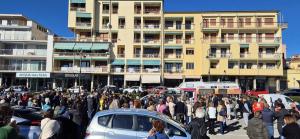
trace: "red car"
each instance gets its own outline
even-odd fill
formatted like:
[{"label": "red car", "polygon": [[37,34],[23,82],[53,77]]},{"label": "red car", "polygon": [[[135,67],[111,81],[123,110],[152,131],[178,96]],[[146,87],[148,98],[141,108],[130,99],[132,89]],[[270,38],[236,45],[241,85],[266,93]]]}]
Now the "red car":
[{"label": "red car", "polygon": [[258,98],[258,95],[263,94],[268,94],[270,93],[266,90],[259,91],[253,90],[249,91],[251,90],[247,91],[246,90],[245,94],[251,96],[257,96]]}]

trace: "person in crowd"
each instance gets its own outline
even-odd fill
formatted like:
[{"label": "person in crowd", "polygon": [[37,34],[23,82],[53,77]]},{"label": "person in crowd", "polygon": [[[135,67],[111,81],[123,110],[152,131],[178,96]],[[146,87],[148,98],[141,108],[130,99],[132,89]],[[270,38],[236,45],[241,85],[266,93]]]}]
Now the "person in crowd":
[{"label": "person in crowd", "polygon": [[159,103],[156,107],[156,111],[158,112],[163,113],[163,112],[167,107],[163,99],[161,99],[160,98]]},{"label": "person in crowd", "polygon": [[183,102],[182,98],[178,98],[178,101],[175,105],[175,110],[176,120],[183,124],[184,124],[184,118],[186,117],[184,117],[186,114],[185,115],[186,111],[186,107],[184,103]]},{"label": "person in crowd", "polygon": [[10,104],[4,103],[2,104],[0,104],[0,139],[18,139],[21,137],[18,134],[18,128],[15,121],[10,122],[12,121],[11,120],[13,112],[9,105]]},{"label": "person in crowd", "polygon": [[195,111],[195,118],[188,124],[187,129],[188,131],[191,135],[191,139],[207,139],[209,138],[206,133],[207,133],[207,128],[205,122],[205,111],[202,106],[201,108],[201,102],[200,105],[196,106],[197,107]]},{"label": "person in crowd", "polygon": [[89,121],[91,121],[91,120],[93,117],[95,110],[94,105],[95,107],[94,102],[95,104],[94,99],[94,97],[92,93],[88,95],[87,98],[87,113]]},{"label": "person in crowd", "polygon": [[233,98],[232,101],[233,111],[234,115],[234,119],[232,120],[237,120],[238,118],[238,113],[237,115],[239,108],[239,104],[236,98]]},{"label": "person in crowd", "polygon": [[186,111],[187,116],[185,117],[187,117],[186,124],[190,123],[192,119],[192,105],[190,101],[188,99],[186,102],[187,113]]},{"label": "person in crowd", "polygon": [[217,111],[217,110],[214,106],[213,102],[210,102],[209,107],[207,109],[208,117],[209,133],[210,134],[216,134],[214,128],[216,119]]},{"label": "person in crowd", "polygon": [[275,117],[277,121],[277,128],[278,132],[281,137],[283,136],[282,133],[282,128],[284,124],[284,116],[288,114],[289,114],[288,110],[286,110],[283,106],[283,105],[280,101],[279,99],[278,103],[275,104]]},{"label": "person in crowd", "polygon": [[155,106],[153,101],[152,100],[148,102],[148,105],[147,110],[150,111],[155,111]]},{"label": "person in crowd", "polygon": [[169,139],[169,138],[164,132],[164,123],[162,121],[158,120],[154,120],[152,123],[152,128],[149,132],[149,134],[147,138],[148,139]]},{"label": "person in crowd", "polygon": [[175,114],[175,105],[173,101],[174,101],[173,98],[174,97],[168,97],[169,99],[168,103],[168,107],[172,120],[174,118]]},{"label": "person in crowd", "polygon": [[224,101],[221,100],[221,102],[220,100],[217,108],[218,115],[217,113],[217,121],[219,122],[220,126],[220,133],[223,134],[225,133],[226,121],[227,112],[226,111],[226,107]]},{"label": "person in crowd", "polygon": [[291,110],[290,114],[295,117],[296,121],[296,122],[300,127],[300,113],[299,112],[295,110]]},{"label": "person in crowd", "polygon": [[53,139],[59,138],[60,134],[60,126],[59,122],[53,119],[53,110],[50,109],[44,112],[44,118],[41,122],[41,130],[40,137],[38,138],[42,139],[46,139],[55,138]]},{"label": "person in crowd", "polygon": [[282,134],[285,139],[300,139],[300,128],[298,124],[296,122],[296,118],[293,116],[289,114],[288,114],[284,116],[284,121],[285,125],[282,130]]},{"label": "person in crowd", "polygon": [[45,112],[51,109],[50,99],[49,98],[45,98],[45,104],[42,105],[42,110]]},{"label": "person in crowd", "polygon": [[227,119],[230,120],[231,120],[231,110],[232,106],[231,101],[230,99],[226,99],[225,103],[227,114]]},{"label": "person in crowd", "polygon": [[265,103],[264,108],[262,111],[262,119],[267,129],[268,133],[268,135],[269,139],[274,139],[274,127],[275,113],[272,111],[271,110],[269,107],[270,106],[266,104]]},{"label": "person in crowd", "polygon": [[33,104],[31,96],[28,100],[27,105],[27,107],[33,107]]},{"label": "person in crowd", "polygon": [[141,101],[139,99],[135,99],[137,100],[134,100],[134,104],[133,104],[135,109],[141,109],[142,108]]},{"label": "person in crowd", "polygon": [[113,99],[109,106],[109,109],[118,109],[119,107],[119,101],[116,95],[115,96],[114,94]]},{"label": "person in crowd", "polygon": [[250,139],[266,139],[270,138],[268,136],[268,132],[266,127],[264,123],[261,118],[262,118],[262,116],[261,111],[258,111],[254,112],[254,117],[250,120],[249,121],[247,129],[247,134]]},{"label": "person in crowd", "polygon": [[258,102],[258,99],[254,99],[252,106],[252,111],[253,113],[257,111],[262,111],[264,108],[264,103],[262,101]]},{"label": "person in crowd", "polygon": [[252,113],[250,107],[249,108],[249,103],[246,98],[243,98],[243,102],[242,109],[244,124],[245,128],[244,128],[245,130],[248,126],[249,115]]}]

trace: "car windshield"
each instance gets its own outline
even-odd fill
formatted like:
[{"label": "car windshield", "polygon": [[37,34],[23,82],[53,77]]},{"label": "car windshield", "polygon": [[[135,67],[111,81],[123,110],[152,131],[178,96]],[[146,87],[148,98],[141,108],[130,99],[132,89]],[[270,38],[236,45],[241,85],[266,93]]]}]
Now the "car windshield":
[{"label": "car windshield", "polygon": [[160,118],[161,116],[162,118],[167,120],[167,121],[173,125],[174,125],[181,128],[181,130],[185,130],[185,126],[183,124],[179,123],[176,121],[163,114],[159,114]]}]

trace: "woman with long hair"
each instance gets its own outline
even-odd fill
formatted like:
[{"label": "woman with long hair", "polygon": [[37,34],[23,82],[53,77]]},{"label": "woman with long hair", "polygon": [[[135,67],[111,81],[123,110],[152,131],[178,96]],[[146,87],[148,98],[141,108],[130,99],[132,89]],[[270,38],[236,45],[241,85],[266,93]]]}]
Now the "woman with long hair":
[{"label": "woman with long hair", "polygon": [[282,135],[287,139],[300,139],[300,128],[298,124],[296,122],[296,118],[289,114],[284,116],[284,121],[285,125],[282,130]]},{"label": "woman with long hair", "polygon": [[220,100],[222,101],[219,101],[217,109],[218,114],[217,115],[217,121],[219,122],[220,126],[220,133],[223,134],[224,134],[224,132],[226,125],[226,115],[227,117],[226,107],[224,101]]}]

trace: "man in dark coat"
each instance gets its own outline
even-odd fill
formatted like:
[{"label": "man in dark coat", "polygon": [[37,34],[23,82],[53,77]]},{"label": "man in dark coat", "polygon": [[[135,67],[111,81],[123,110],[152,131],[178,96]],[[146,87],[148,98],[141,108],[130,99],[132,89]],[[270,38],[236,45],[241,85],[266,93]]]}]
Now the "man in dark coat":
[{"label": "man in dark coat", "polygon": [[254,118],[250,119],[248,123],[247,134],[250,139],[268,139],[268,132],[266,127],[262,120],[262,115],[260,111],[258,111],[254,113]]},{"label": "man in dark coat", "polygon": [[191,135],[191,139],[208,139],[210,138],[206,135],[207,131],[207,128],[205,124],[205,119],[203,118],[197,118],[197,117],[193,119],[189,124],[187,128],[188,131]]}]

